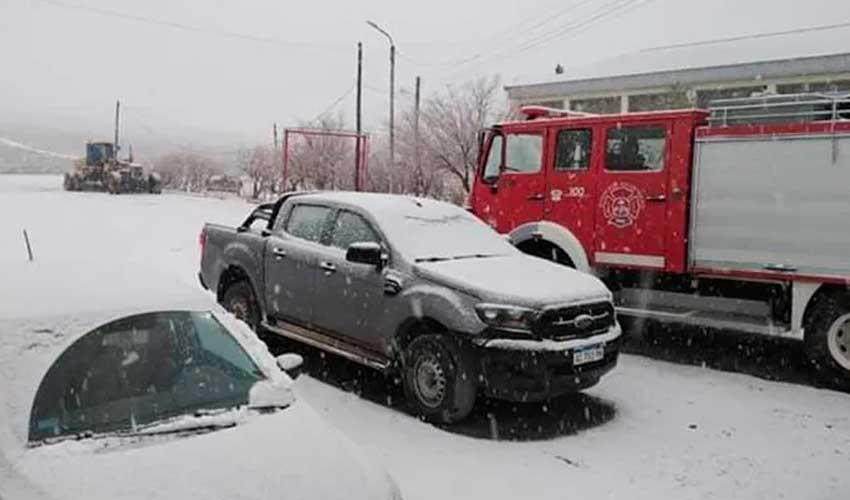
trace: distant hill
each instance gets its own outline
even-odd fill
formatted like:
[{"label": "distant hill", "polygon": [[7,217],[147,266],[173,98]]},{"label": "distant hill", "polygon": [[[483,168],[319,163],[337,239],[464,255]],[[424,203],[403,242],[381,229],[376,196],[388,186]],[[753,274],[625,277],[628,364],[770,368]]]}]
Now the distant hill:
[{"label": "distant hill", "polygon": [[[0,121],[0,173],[60,174],[72,169],[74,159],[84,156],[84,144],[91,140],[111,140],[111,135],[93,134],[84,128],[77,131],[62,130],[57,128],[46,128],[38,125],[14,123]],[[209,134],[204,140],[193,144],[178,137],[172,138],[164,134],[162,139],[140,138],[127,137],[123,140],[133,145],[136,160],[145,163],[152,163],[162,154],[179,151],[190,151],[213,158],[221,162],[228,173],[237,173],[236,160],[236,152],[241,147],[251,147],[235,137]]]},{"label": "distant hill", "polygon": [[85,140],[76,134],[60,131],[27,126],[0,124],[0,173],[32,173],[36,174],[51,173],[63,173],[72,168],[73,162],[82,152],[82,145]]}]

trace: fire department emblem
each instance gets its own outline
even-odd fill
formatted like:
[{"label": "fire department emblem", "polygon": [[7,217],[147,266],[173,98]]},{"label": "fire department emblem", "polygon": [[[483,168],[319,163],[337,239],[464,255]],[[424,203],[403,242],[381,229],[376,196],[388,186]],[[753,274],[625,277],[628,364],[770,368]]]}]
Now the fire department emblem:
[{"label": "fire department emblem", "polygon": [[644,207],[644,197],[639,188],[632,184],[623,182],[613,182],[603,193],[600,200],[600,205],[604,217],[610,225],[620,229],[632,226],[638,218]]}]

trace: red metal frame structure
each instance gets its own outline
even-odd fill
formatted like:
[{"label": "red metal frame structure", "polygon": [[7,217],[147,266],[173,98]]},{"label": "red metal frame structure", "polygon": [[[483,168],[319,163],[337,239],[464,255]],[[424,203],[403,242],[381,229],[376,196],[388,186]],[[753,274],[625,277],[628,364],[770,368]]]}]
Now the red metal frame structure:
[{"label": "red metal frame structure", "polygon": [[368,135],[363,133],[359,134],[351,131],[297,128],[285,128],[283,132],[282,171],[282,183],[284,190],[288,179],[289,157],[289,143],[290,135],[299,135],[307,137],[312,136],[323,136],[354,139],[359,143],[360,158],[355,158],[355,191],[361,191],[363,186],[363,180],[367,172],[368,150]]}]

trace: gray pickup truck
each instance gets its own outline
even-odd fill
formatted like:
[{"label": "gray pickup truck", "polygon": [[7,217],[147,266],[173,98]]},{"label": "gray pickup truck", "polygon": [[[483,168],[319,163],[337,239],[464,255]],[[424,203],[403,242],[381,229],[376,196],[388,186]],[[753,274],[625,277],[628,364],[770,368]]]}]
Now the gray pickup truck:
[{"label": "gray pickup truck", "polygon": [[199,276],[203,286],[216,294],[219,303],[255,328],[269,331],[386,372],[400,373],[407,396],[418,413],[431,421],[449,423],[468,416],[478,395],[521,401],[546,399],[592,386],[617,363],[620,333],[610,292],[597,278],[520,252],[510,242],[462,208],[433,200],[382,194],[335,192],[287,194],[274,204],[260,205],[237,229],[208,223],[201,232],[202,258]]}]

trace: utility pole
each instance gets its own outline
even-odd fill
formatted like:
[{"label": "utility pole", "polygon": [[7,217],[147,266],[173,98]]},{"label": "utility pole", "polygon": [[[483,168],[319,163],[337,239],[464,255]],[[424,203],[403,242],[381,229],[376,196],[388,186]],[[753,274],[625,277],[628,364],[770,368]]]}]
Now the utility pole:
[{"label": "utility pole", "polygon": [[115,152],[114,152],[116,160],[118,158],[119,144],[119,130],[120,108],[120,101],[116,99],[115,116],[114,143]]},{"label": "utility pole", "polygon": [[[420,146],[420,95],[421,79],[418,75],[415,80],[415,96],[414,119],[414,154],[417,182],[417,190],[421,190],[421,184],[424,184],[422,177],[423,177],[421,161]],[[421,195],[422,193],[417,193]]]},{"label": "utility pole", "polygon": [[356,95],[356,132],[357,136],[355,140],[355,177],[354,179],[355,191],[361,191],[362,152],[361,148],[362,136],[362,124],[361,120],[362,116],[362,43],[358,41],[357,48],[357,62]]},{"label": "utility pole", "polygon": [[274,149],[276,155],[280,147],[279,146],[278,131],[277,124],[273,122],[273,137]]},{"label": "utility pole", "polygon": [[389,122],[389,155],[390,169],[395,170],[394,155],[395,136],[394,125],[394,117],[395,73],[395,46],[391,38],[390,57],[390,99]]},{"label": "utility pole", "polygon": [[394,170],[394,111],[395,79],[395,54],[396,50],[393,38],[389,33],[372,21],[367,21],[368,25],[382,34],[387,38],[390,44],[390,95],[389,118],[389,167],[391,176]]}]

